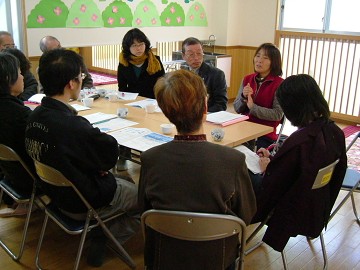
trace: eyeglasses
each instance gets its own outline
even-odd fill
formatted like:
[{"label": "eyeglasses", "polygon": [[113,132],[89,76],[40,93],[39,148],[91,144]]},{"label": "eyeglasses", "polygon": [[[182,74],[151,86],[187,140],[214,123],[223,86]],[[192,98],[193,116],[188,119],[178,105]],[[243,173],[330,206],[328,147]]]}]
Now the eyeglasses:
[{"label": "eyeglasses", "polygon": [[185,56],[189,58],[193,58],[198,57],[199,58],[203,57],[204,53],[185,53]]},{"label": "eyeglasses", "polygon": [[1,45],[1,46],[6,49],[9,48],[15,48],[16,49],[17,48],[15,44],[5,44]]},{"label": "eyeglasses", "polygon": [[[86,76],[86,74],[85,73],[81,73],[80,76],[81,79],[83,80]],[[79,76],[78,76],[73,79],[78,80],[79,80]]]},{"label": "eyeglasses", "polygon": [[142,42],[137,44],[132,44],[130,47],[134,49],[137,48],[145,46],[145,44],[146,43]]}]

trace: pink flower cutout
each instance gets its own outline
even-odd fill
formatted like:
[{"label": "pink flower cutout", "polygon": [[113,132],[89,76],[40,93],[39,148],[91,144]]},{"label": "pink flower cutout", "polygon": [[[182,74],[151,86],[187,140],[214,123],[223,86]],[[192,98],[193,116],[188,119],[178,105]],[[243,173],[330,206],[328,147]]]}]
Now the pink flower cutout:
[{"label": "pink flower cutout", "polygon": [[201,19],[204,19],[205,17],[205,13],[201,13],[200,16]]},{"label": "pink flower cutout", "polygon": [[54,13],[58,16],[62,13],[62,9],[60,7],[56,7],[53,11],[54,11]]},{"label": "pink flower cutout", "polygon": [[171,19],[170,18],[166,18],[165,22],[166,24],[170,24],[171,23]]},{"label": "pink flower cutout", "polygon": [[112,9],[113,14],[114,13],[118,13],[118,7],[117,6],[113,6]]},{"label": "pink flower cutout", "polygon": [[136,22],[137,25],[141,25],[142,21],[139,17],[138,19],[137,17]]},{"label": "pink flower cutout", "polygon": [[197,11],[201,8],[197,5],[195,5],[194,9]]},{"label": "pink flower cutout", "polygon": [[175,9],[173,5],[170,9],[170,11],[173,15],[176,11]]},{"label": "pink flower cutout", "polygon": [[148,6],[144,6],[143,11],[144,9],[145,14],[149,9],[149,7]]},{"label": "pink flower cutout", "polygon": [[108,24],[112,25],[114,23],[114,19],[111,17],[109,17],[107,21],[108,23]]},{"label": "pink flower cutout", "polygon": [[38,15],[37,20],[37,22],[41,24],[45,21],[45,17],[44,17],[40,15]]},{"label": "pink flower cutout", "polygon": [[93,14],[91,18],[93,22],[94,20],[94,22],[97,21],[98,17],[96,14],[95,14]]},{"label": "pink flower cutout", "polygon": [[182,21],[181,17],[177,17],[177,23],[181,23]]},{"label": "pink flower cutout", "polygon": [[86,5],[82,4],[84,5],[81,5],[80,10],[81,12],[85,13],[87,8]]},{"label": "pink flower cutout", "polygon": [[78,25],[80,22],[79,18],[75,17],[77,18],[74,18],[73,23],[76,25]]},{"label": "pink flower cutout", "polygon": [[192,14],[189,19],[191,20],[189,21],[193,21],[194,20],[194,16]]},{"label": "pink flower cutout", "polygon": [[120,24],[125,24],[126,23],[126,19],[123,17],[121,17],[120,20]]},{"label": "pink flower cutout", "polygon": [[157,21],[154,17],[151,21],[152,24],[155,25],[156,25]]}]

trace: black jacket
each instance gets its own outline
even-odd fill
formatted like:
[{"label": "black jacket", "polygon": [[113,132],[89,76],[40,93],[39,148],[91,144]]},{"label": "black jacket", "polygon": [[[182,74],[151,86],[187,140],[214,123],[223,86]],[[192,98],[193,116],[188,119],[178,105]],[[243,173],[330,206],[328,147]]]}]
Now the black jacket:
[{"label": "black jacket", "polygon": [[203,62],[198,71],[198,75],[202,78],[206,86],[208,95],[208,112],[226,111],[227,107],[227,87],[226,82],[225,75],[223,71],[213,66]]},{"label": "black jacket", "polygon": [[[24,106],[22,101],[17,98],[10,95],[0,95],[0,143],[10,147],[16,152],[35,174],[34,165],[32,159],[27,154],[25,150],[24,140],[25,136],[26,121],[31,113],[31,111],[28,107]],[[1,162],[0,164],[5,175],[12,183],[16,187],[24,191],[32,191],[33,181],[20,164],[11,162]]]},{"label": "black jacket", "polygon": [[24,92],[17,97],[24,101],[28,100],[31,96],[35,95],[38,91],[38,83],[36,79],[33,74],[29,71],[24,74]]},{"label": "black jacket", "polygon": [[158,78],[162,77],[165,73],[162,63],[159,56],[155,56],[159,61],[161,66],[161,70],[156,73],[150,76],[146,70],[148,66],[148,61],[147,59],[141,67],[141,72],[139,77],[136,76],[134,69],[134,65],[130,64],[126,67],[119,63],[118,68],[117,74],[118,86],[118,90],[126,92],[139,93],[140,96],[151,98],[155,98],[153,88]]},{"label": "black jacket", "polygon": [[[35,159],[59,170],[74,184],[94,208],[107,206],[113,198],[116,188],[116,181],[114,177],[109,171],[107,175],[101,176],[100,171],[107,171],[115,165],[118,157],[118,145],[116,140],[111,136],[101,132],[98,128],[94,128],[86,119],[80,116],[76,116],[76,112],[69,106],[52,98],[46,97],[42,99],[42,104],[35,109],[29,119],[26,131],[26,136],[25,143],[28,154]],[[55,187],[42,183],[43,189],[59,207],[69,212],[76,213],[82,213],[87,210],[73,191],[67,188]]]}]

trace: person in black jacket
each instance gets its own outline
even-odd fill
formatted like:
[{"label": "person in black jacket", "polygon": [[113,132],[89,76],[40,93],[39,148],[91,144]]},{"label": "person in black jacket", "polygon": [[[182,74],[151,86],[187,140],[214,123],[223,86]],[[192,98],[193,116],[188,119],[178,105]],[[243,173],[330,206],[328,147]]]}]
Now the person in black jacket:
[{"label": "person in black jacket", "polygon": [[[32,73],[30,71],[30,66],[29,66],[27,71],[26,72],[21,74],[24,76],[24,91],[17,97],[24,101],[28,100],[29,98],[38,92],[38,83],[36,79]],[[8,32],[4,31],[0,31],[0,51],[2,51],[9,48],[16,49],[16,48],[12,35]]]},{"label": "person in black jacket", "polygon": [[183,41],[182,46],[182,56],[184,60],[185,60],[189,70],[199,75],[203,80],[206,86],[208,95],[208,112],[226,111],[227,107],[227,87],[224,72],[217,68],[204,62],[202,45],[199,39],[193,37],[189,37]]},{"label": "person in black jacket", "polygon": [[[22,101],[17,98],[23,91],[24,85],[23,76],[20,71],[20,67],[19,60],[14,56],[5,52],[0,52],[0,143],[12,148],[35,173],[35,171],[32,159],[26,154],[24,142],[26,122],[31,112],[29,108],[24,105]],[[0,161],[1,170],[9,181],[19,190],[23,192],[32,192],[33,180],[27,173],[19,163],[8,162]],[[13,200],[4,194],[4,202],[10,207],[0,210],[0,217],[27,214],[26,204],[15,204]]]},{"label": "person in black jacket", "polygon": [[140,30],[135,28],[128,31],[125,35],[122,41],[122,51],[119,57],[119,62],[117,75],[118,83],[118,90],[120,91],[137,93],[141,96],[151,98],[155,98],[153,89],[157,80],[165,74],[164,68],[159,56],[155,56],[152,52],[150,42],[146,35]]},{"label": "person in black jacket", "polygon": [[[46,36],[41,39],[39,44],[40,50],[44,53],[51,50],[63,48],[61,45],[60,41],[55,37],[51,36]],[[83,80],[82,84],[82,88],[90,88],[94,87],[93,81],[92,77],[87,68],[85,64],[83,62],[83,66],[81,68],[83,73],[85,73],[85,77]]]},{"label": "person in black jacket", "polygon": [[[46,96],[42,100],[41,106],[37,107],[29,118],[26,130],[25,141],[26,150],[31,157],[60,171],[72,182],[92,206],[96,209],[101,218],[119,212],[127,213],[115,219],[108,225],[116,238],[122,243],[139,230],[139,224],[137,200],[137,189],[135,185],[123,179],[117,178],[109,171],[115,164],[118,157],[118,145],[115,138],[93,127],[87,119],[77,115],[76,111],[68,103],[69,99],[77,100],[81,87],[82,81],[85,76],[81,69],[83,63],[81,56],[71,50],[57,49],[45,53],[41,56],[39,64],[39,77]],[[41,182],[44,191],[59,208],[67,215],[74,218],[83,219],[87,209],[72,189],[61,187],[53,187]],[[94,266],[100,266],[103,261],[105,250],[106,238],[99,227],[99,230],[92,239],[88,259],[88,263]]]}]

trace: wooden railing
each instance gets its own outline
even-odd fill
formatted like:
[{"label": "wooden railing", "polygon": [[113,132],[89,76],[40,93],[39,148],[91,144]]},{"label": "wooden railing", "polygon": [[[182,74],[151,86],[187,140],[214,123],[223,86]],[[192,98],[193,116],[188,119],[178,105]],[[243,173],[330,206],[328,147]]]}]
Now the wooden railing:
[{"label": "wooden railing", "polygon": [[276,42],[281,52],[283,65],[284,78],[294,74],[306,73],[312,76],[316,80],[320,87],[333,115],[345,119],[355,122],[360,123],[360,37],[358,36],[352,36],[321,34],[281,31],[277,31],[276,36]]},{"label": "wooden railing", "polygon": [[[282,56],[284,78],[294,74],[306,73],[314,77],[323,92],[325,98],[328,102],[333,118],[354,123],[360,123],[360,36],[350,36],[323,34],[277,31],[276,34],[275,43],[279,46]],[[232,55],[233,60],[231,88],[228,94],[230,99],[235,98],[240,82],[244,75],[253,71],[253,52],[256,48],[251,48],[251,56],[243,55],[249,48],[241,46],[233,46],[228,48],[226,46],[222,52]],[[98,70],[102,70],[112,73],[116,72],[118,63],[118,57],[121,50],[121,45],[92,46],[92,65],[87,65]],[[167,61],[171,60],[173,51],[181,50],[180,42],[157,42],[154,50],[160,57],[162,61]],[[235,59],[240,56],[239,61]],[[240,60],[239,66],[241,70],[237,67]]]}]

